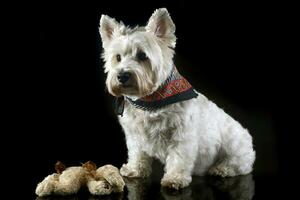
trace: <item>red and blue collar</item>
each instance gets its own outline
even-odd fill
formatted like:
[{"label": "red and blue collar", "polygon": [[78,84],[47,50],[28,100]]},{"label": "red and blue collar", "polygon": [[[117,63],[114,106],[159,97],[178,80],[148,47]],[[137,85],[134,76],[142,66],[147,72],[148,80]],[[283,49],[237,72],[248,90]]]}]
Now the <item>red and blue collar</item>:
[{"label": "red and blue collar", "polygon": [[[168,105],[191,99],[197,97],[198,95],[194,90],[191,84],[182,76],[179,73],[175,66],[174,66],[168,78],[156,91],[149,95],[136,100],[133,100],[126,96],[127,101],[137,108],[147,111],[153,111],[164,107]],[[115,106],[115,110],[118,115],[122,115],[124,110],[124,97],[120,98],[117,98]]]}]

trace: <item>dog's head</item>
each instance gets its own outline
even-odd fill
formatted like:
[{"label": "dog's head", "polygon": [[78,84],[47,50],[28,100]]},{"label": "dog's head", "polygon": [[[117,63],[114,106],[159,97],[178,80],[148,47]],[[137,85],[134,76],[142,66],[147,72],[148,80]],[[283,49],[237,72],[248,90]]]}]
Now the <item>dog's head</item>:
[{"label": "dog's head", "polygon": [[173,58],[176,41],[175,32],[175,26],[166,8],[162,8],[155,11],[150,18],[146,26],[132,28],[126,27],[121,21],[120,23],[106,15],[101,15],[100,26],[100,33],[104,50],[103,54],[105,73],[107,73],[106,85],[110,94],[116,96],[120,96],[124,95],[134,98],[139,98],[150,94],[156,90],[167,78],[172,68],[173,64],[172,58]]}]

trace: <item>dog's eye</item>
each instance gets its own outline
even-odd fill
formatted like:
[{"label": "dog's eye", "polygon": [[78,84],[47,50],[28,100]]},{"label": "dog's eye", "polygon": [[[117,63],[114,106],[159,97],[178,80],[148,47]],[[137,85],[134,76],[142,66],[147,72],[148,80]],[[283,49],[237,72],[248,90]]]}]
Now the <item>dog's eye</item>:
[{"label": "dog's eye", "polygon": [[118,54],[116,56],[117,61],[120,62],[121,60],[121,56],[122,55]]},{"label": "dog's eye", "polygon": [[141,61],[143,61],[147,60],[147,57],[145,53],[141,51],[139,51],[136,56],[137,56],[137,59]]}]

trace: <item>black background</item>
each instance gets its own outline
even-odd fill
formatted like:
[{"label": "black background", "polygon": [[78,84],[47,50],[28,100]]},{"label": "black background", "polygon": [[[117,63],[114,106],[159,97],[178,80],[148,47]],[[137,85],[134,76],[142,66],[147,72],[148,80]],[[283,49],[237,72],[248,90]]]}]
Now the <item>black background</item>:
[{"label": "black background", "polygon": [[11,129],[19,130],[9,135],[15,144],[11,148],[17,151],[10,158],[25,166],[26,183],[21,187],[33,196],[36,184],[53,171],[53,165],[58,159],[69,165],[76,165],[91,159],[99,165],[110,163],[119,167],[126,161],[126,149],[124,137],[112,108],[112,98],[105,89],[105,78],[100,57],[102,46],[98,30],[99,21],[101,14],[106,14],[131,26],[145,25],[155,8],[166,7],[176,25],[177,42],[175,60],[178,70],[201,92],[248,128],[253,137],[257,156],[254,173],[257,199],[272,196],[277,196],[283,187],[290,187],[286,182],[292,173],[291,153],[295,149],[289,144],[293,133],[288,123],[293,121],[291,103],[296,90],[291,87],[294,83],[282,51],[284,28],[283,11],[278,4],[267,3],[219,4],[193,3],[185,1],[168,2],[156,1],[143,1],[131,3],[127,1],[118,2],[114,1],[108,2],[99,1],[95,3],[40,3],[32,10],[31,17],[34,23],[32,27],[28,27],[25,31],[30,31],[28,43],[21,53],[29,56],[28,65],[22,66],[20,81],[16,82],[17,87],[21,89],[20,98],[15,100],[17,113],[14,117],[18,119]]}]

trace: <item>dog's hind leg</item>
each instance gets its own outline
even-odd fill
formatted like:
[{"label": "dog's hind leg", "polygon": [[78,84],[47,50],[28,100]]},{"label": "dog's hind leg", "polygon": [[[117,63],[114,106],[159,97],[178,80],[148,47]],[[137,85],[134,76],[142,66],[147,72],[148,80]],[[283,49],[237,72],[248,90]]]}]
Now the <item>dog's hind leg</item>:
[{"label": "dog's hind leg", "polygon": [[252,165],[253,161],[250,161],[255,157],[255,153],[253,150],[252,153],[247,154],[249,155],[243,155],[246,157],[242,158],[235,156],[237,157],[226,158],[218,162],[209,169],[208,174],[217,176],[226,177],[231,177],[240,175],[244,175],[250,173],[252,170]]},{"label": "dog's hind leg", "polygon": [[255,151],[253,150],[252,139],[247,130],[244,129],[239,125],[235,125],[226,130],[227,131],[223,134],[227,134],[223,137],[223,142],[220,154],[221,154],[219,161],[214,164],[209,170],[208,173],[211,175],[216,175],[224,177],[230,177],[234,176],[247,174],[251,172],[252,168],[255,158]]}]

